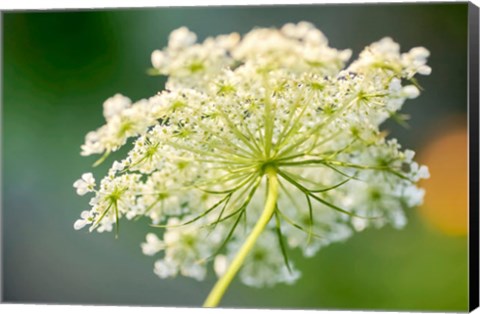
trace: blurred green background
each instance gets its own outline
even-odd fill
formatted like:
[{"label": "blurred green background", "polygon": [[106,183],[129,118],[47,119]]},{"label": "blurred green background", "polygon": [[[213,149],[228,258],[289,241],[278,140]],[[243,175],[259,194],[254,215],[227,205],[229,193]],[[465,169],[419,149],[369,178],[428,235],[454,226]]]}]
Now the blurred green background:
[{"label": "blurred green background", "polygon": [[[429,63],[433,69],[432,76],[419,78],[424,90],[420,98],[406,102],[403,112],[411,115],[409,130],[389,122],[384,126],[406,147],[422,152],[434,138],[449,130],[449,120],[456,120],[456,127],[466,127],[467,95],[467,3],[451,4],[401,5],[343,5],[165,8],[67,12],[3,12],[3,42],[2,175],[3,301],[20,303],[117,304],[181,306],[200,306],[215,281],[212,271],[203,283],[187,278],[161,280],[152,272],[155,259],[142,255],[139,244],[144,241],[146,224],[124,221],[119,239],[115,240],[113,234],[90,234],[86,231],[74,232],[73,223],[88,206],[88,198],[76,196],[72,183],[84,172],[90,171],[96,157],[82,158],[79,153],[85,134],[103,124],[102,102],[119,91],[135,100],[153,95],[163,87],[164,78],[146,76],[151,51],[166,45],[169,32],[184,25],[196,32],[201,41],[207,36],[233,32],[245,33],[254,27],[282,26],[285,22],[311,21],[325,33],[332,47],[353,49],[355,59],[364,46],[385,36],[390,36],[400,43],[403,51],[419,45],[427,47],[431,52]],[[296,252],[289,253],[304,276],[293,286],[280,285],[266,289],[249,288],[234,280],[221,305],[227,307],[423,310],[466,311],[468,298],[467,238],[464,230],[452,235],[436,225],[419,208],[408,211],[409,225],[400,231],[389,228],[363,231],[345,242],[329,246],[310,259],[305,259]],[[465,190],[431,196],[436,199],[466,197]],[[461,217],[467,209],[458,207],[443,210]],[[93,170],[97,177],[102,177],[106,170],[105,166]],[[460,157],[459,164],[467,162]]]}]

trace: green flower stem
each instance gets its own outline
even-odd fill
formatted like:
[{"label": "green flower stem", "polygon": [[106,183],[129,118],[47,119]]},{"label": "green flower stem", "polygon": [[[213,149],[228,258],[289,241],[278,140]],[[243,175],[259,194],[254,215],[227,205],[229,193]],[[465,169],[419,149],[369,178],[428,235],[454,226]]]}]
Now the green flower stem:
[{"label": "green flower stem", "polygon": [[265,170],[268,180],[268,194],[264,209],[256,224],[225,273],[217,282],[206,299],[203,305],[205,307],[216,307],[219,303],[225,292],[236,274],[242,266],[244,261],[256,242],[259,236],[265,228],[274,213],[276,206],[278,195],[278,181],[276,171],[274,168],[268,167]]}]

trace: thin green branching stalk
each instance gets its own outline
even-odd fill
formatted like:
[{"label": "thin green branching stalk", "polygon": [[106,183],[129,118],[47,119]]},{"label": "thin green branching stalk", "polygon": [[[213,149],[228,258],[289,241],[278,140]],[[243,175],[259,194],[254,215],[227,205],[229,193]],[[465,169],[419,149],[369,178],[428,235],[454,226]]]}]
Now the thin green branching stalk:
[{"label": "thin green branching stalk", "polygon": [[278,181],[276,172],[274,168],[268,167],[265,171],[268,181],[268,194],[263,212],[249,235],[224,274],[220,278],[215,285],[208,296],[203,305],[205,307],[216,307],[220,302],[228,287],[237,273],[240,269],[247,256],[252,249],[260,235],[270,220],[275,211],[278,194]]}]

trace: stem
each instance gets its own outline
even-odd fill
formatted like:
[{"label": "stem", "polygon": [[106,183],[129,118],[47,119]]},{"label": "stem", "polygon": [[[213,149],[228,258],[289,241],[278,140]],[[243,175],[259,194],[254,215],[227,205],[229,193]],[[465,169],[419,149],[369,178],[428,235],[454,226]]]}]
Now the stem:
[{"label": "stem", "polygon": [[267,166],[265,173],[268,179],[268,193],[264,209],[253,229],[240,249],[225,273],[217,282],[211,291],[203,305],[205,307],[215,307],[217,306],[234,277],[241,267],[246,257],[253,247],[262,231],[263,231],[270,220],[275,210],[278,194],[278,181],[275,169]]}]

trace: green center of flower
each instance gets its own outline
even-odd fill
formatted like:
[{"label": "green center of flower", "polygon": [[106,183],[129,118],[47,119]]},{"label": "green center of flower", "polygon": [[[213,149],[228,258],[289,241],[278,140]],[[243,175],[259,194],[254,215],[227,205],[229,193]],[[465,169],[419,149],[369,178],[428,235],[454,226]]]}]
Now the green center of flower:
[{"label": "green center of flower", "polygon": [[259,168],[259,174],[262,176],[266,173],[268,169],[271,169],[276,172],[277,166],[276,160],[272,159],[271,159],[260,163]]}]

